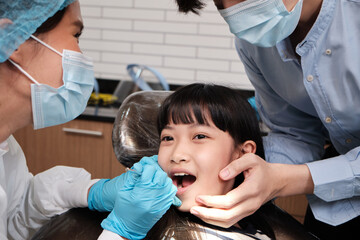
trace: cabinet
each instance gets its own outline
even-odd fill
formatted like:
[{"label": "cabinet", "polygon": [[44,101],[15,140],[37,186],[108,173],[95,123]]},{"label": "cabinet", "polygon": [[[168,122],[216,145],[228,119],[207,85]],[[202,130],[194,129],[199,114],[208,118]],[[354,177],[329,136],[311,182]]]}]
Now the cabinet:
[{"label": "cabinet", "polygon": [[57,165],[63,165],[83,168],[90,172],[93,178],[111,178],[123,173],[125,169],[117,160],[113,151],[112,144],[112,123],[95,121],[81,120],[73,120],[73,121],[60,125],[34,131],[31,125],[17,131],[14,136],[24,151],[29,169],[34,175]]},{"label": "cabinet", "polygon": [[295,196],[278,198],[275,200],[275,204],[290,214],[301,223],[304,223],[304,220],[307,207],[308,203],[305,195],[299,195]]}]

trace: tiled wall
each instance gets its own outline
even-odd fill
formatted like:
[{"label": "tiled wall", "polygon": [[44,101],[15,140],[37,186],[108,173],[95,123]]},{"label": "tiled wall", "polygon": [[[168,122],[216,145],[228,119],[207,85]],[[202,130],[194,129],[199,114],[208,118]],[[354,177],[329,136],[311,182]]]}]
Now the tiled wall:
[{"label": "tiled wall", "polygon": [[[169,83],[180,84],[186,84],[194,82],[208,82],[224,84],[243,89],[253,89],[245,74],[243,66],[237,55],[234,45],[233,37],[229,31],[228,27],[217,11],[212,0],[208,0],[207,6],[200,16],[192,14],[185,15],[177,12],[174,0],[80,0],[85,27],[80,42],[82,51],[94,58],[96,77],[101,78],[123,80],[131,80],[126,71],[127,64],[134,63],[143,64],[153,67],[163,74]],[[143,77],[151,81],[151,77],[146,75]]]}]

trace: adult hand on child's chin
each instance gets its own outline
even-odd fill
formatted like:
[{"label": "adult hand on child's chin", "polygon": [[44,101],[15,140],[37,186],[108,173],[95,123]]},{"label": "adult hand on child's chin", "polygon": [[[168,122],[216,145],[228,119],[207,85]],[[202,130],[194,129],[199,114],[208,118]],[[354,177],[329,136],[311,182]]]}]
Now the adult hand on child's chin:
[{"label": "adult hand on child's chin", "polygon": [[[313,191],[313,187],[310,173],[306,165],[296,165],[278,164],[265,162],[262,158],[252,153],[244,154],[241,158],[235,160],[220,172],[220,178],[227,180],[232,179],[243,171],[245,179],[243,183],[225,195],[213,196],[199,196],[195,199],[205,207],[195,206],[191,208],[190,212],[200,218],[205,222],[222,227],[228,228],[236,223],[240,220],[252,214],[257,210],[265,203],[275,197],[289,195],[293,195],[303,193],[309,193]],[[307,180],[306,188],[296,189],[306,178]],[[292,182],[293,179],[297,182]]]}]

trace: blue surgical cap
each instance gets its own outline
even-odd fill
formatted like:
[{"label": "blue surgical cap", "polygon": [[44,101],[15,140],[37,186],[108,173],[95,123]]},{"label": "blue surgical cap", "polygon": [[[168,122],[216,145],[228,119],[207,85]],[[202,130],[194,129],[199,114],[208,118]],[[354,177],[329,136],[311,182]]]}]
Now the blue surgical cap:
[{"label": "blue surgical cap", "polygon": [[0,0],[0,63],[6,61],[14,51],[32,35],[36,30],[39,27],[49,18],[53,16],[57,11],[61,10],[76,0]]}]

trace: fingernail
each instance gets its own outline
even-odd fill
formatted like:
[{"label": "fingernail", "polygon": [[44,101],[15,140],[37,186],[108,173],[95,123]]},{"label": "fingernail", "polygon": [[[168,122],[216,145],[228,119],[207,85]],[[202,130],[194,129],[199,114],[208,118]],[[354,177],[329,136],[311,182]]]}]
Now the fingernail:
[{"label": "fingernail", "polygon": [[195,210],[191,208],[190,211],[191,214],[195,215],[199,215],[199,213]]},{"label": "fingernail", "polygon": [[229,172],[228,168],[223,169],[220,173],[220,177],[225,180],[226,180],[229,175],[230,177],[230,170]]}]

